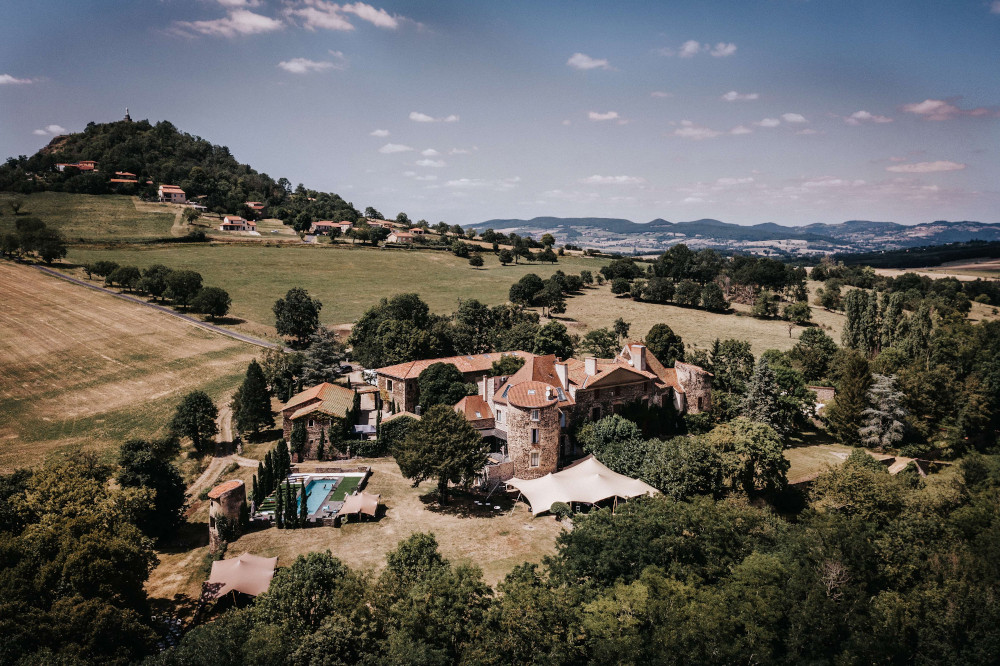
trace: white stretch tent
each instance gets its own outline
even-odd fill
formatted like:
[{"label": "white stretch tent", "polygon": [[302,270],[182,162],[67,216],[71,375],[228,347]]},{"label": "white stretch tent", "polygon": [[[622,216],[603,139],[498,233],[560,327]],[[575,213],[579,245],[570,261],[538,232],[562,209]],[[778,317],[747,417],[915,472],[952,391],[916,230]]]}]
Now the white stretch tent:
[{"label": "white stretch tent", "polygon": [[507,481],[507,485],[518,489],[531,505],[532,514],[536,515],[549,510],[554,502],[579,502],[592,504],[612,497],[631,498],[643,495],[653,495],[659,493],[656,489],[642,481],[614,472],[590,455],[564,470],[531,480],[524,480],[515,477]]},{"label": "white stretch tent", "polygon": [[267,591],[275,571],[277,557],[269,558],[262,557],[247,553],[243,553],[237,558],[217,561],[213,562],[208,585],[221,585],[210,595],[216,598],[221,597],[230,592],[235,591],[252,596],[257,596]]}]

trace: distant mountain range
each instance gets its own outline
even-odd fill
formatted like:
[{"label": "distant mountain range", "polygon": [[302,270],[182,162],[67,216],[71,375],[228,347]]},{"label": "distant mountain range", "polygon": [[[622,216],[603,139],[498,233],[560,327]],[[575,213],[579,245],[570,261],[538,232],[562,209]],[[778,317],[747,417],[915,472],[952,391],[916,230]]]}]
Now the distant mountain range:
[{"label": "distant mountain range", "polygon": [[747,226],[706,219],[684,222],[672,222],[658,218],[644,224],[617,218],[575,218],[537,217],[530,220],[512,219],[494,219],[470,225],[480,231],[491,228],[498,232],[537,236],[550,232],[559,242],[614,251],[643,253],[658,252],[676,243],[685,243],[694,248],[709,247],[722,250],[740,250],[758,253],[792,255],[822,253],[864,252],[941,244],[974,240],[1000,241],[1000,225],[969,221],[939,221],[915,225],[855,220],[834,224],[813,224],[797,227],[768,223]]}]

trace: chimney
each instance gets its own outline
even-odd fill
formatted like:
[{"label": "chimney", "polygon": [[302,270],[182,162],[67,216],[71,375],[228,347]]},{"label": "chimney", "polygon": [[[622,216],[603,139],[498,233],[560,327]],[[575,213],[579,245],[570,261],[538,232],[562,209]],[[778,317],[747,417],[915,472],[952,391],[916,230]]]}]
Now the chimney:
[{"label": "chimney", "polygon": [[633,344],[630,348],[630,358],[632,367],[640,371],[646,371],[646,346],[638,344]]},{"label": "chimney", "polygon": [[585,360],[585,371],[588,376],[592,376],[597,374],[597,359],[593,357],[586,357]]},{"label": "chimney", "polygon": [[487,381],[489,376],[484,374],[482,378],[481,395],[484,399],[488,393],[488,385]]},{"label": "chimney", "polygon": [[560,384],[564,391],[568,390],[568,367],[566,363],[555,363],[554,366]]},{"label": "chimney", "polygon": [[552,387],[550,386],[546,386],[545,394],[546,400],[548,400],[552,399]]}]

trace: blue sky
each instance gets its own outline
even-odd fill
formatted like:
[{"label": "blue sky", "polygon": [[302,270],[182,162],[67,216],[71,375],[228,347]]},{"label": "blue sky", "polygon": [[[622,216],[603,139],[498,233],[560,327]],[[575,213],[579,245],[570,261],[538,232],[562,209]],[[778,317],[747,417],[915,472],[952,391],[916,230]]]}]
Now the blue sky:
[{"label": "blue sky", "polygon": [[680,221],[709,217],[740,223],[802,224],[864,219],[917,223],[940,219],[1000,222],[1000,0],[771,0],[664,2],[416,2],[336,3],[323,0],[227,0],[57,1],[7,2],[0,9],[0,155],[31,154],[61,132],[120,118],[128,105],[134,118],[168,119],[181,129],[230,147],[237,159],[273,176],[340,194],[360,208],[372,205],[388,216],[404,210],[413,218],[464,224],[496,217],[597,216]]}]

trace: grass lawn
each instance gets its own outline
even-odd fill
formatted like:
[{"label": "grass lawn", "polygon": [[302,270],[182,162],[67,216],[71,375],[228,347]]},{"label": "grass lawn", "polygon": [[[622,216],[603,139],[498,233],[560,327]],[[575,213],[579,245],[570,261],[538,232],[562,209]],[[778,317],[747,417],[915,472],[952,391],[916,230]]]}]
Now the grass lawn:
[{"label": "grass lawn", "polygon": [[198,245],[103,248],[71,246],[67,260],[76,264],[105,259],[142,268],[159,262],[172,268],[198,270],[207,284],[228,290],[233,302],[231,315],[264,325],[273,325],[272,305],[292,287],[303,287],[322,302],[321,320],[326,326],[352,322],[382,297],[417,291],[435,313],[449,313],[457,309],[459,299],[475,298],[493,306],[506,301],[510,285],[531,271],[545,278],[560,269],[568,273],[579,273],[581,269],[599,270],[605,261],[580,257],[564,257],[556,264],[524,264],[502,267],[494,256],[486,256],[486,269],[472,269],[467,262],[447,252],[366,248],[337,245],[304,246]]},{"label": "grass lawn", "polygon": [[[543,556],[555,553],[555,539],[564,527],[551,516],[532,517],[528,507],[523,501],[511,507],[511,498],[490,498],[505,509],[501,511],[490,509],[475,514],[462,510],[457,499],[451,509],[443,509],[426,501],[436,484],[430,480],[415,488],[401,475],[395,462],[389,458],[364,462],[374,468],[365,492],[380,494],[386,513],[376,522],[349,522],[339,528],[318,527],[296,530],[265,529],[245,535],[229,546],[226,557],[236,557],[245,552],[278,558],[278,566],[289,566],[298,555],[313,551],[330,551],[354,568],[378,571],[384,567],[386,553],[394,549],[401,540],[418,531],[434,532],[443,555],[456,563],[471,563],[482,568],[486,582],[496,584],[517,564],[525,561],[540,562]],[[206,579],[207,527],[203,522],[195,522],[189,531],[193,536],[187,547],[159,552],[160,562],[147,584],[147,590],[155,600],[174,600],[176,594],[197,599],[201,583]]]},{"label": "grass lawn", "polygon": [[60,230],[68,241],[89,240],[119,240],[160,238],[169,237],[178,207],[167,204],[141,202],[137,197],[118,195],[93,195],[52,192],[42,192],[29,195],[15,195],[11,193],[0,193],[0,206],[4,213],[0,220],[0,233],[13,230],[15,218],[10,211],[8,203],[14,197],[24,202],[19,214],[39,218],[49,226]]},{"label": "grass lawn", "polygon": [[0,443],[0,470],[39,464],[51,452],[82,446],[110,452],[127,438],[163,436],[177,403],[184,394],[200,388],[218,401],[236,389],[250,359],[260,355],[259,348],[199,329],[178,319],[43,274],[33,268],[0,261],[0,290],[4,301],[0,313]]}]

